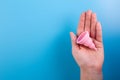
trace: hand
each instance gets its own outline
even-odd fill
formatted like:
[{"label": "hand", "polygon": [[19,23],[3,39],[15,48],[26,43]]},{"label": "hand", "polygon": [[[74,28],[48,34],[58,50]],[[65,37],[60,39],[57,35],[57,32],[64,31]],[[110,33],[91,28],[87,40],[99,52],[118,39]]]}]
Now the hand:
[{"label": "hand", "polygon": [[[80,20],[77,31],[77,35],[76,35],[72,32],[70,32],[71,39],[72,45],[72,52],[73,56],[77,63],[80,67],[81,71],[81,78],[82,76],[81,80],[82,79],[86,76],[84,75],[88,76],[92,76],[92,74],[97,74],[101,76],[102,74],[102,67],[104,59],[104,52],[102,40],[102,31],[100,22],[97,21],[97,18],[95,13],[91,13],[93,12],[90,10],[88,10],[88,11],[81,14]],[[98,50],[94,50],[89,48],[82,45],[80,45],[76,44],[76,40],[77,38],[83,31],[88,31],[92,40],[93,40],[93,42],[95,45],[97,49]],[[92,78],[92,77],[88,79],[84,79],[87,80],[91,79],[93,80],[96,78]]]}]

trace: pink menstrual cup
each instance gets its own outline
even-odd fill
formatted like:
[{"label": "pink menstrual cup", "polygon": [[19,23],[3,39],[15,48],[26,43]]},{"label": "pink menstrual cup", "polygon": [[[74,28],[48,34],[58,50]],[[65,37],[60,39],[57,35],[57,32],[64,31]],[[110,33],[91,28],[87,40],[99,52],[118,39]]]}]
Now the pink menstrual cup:
[{"label": "pink menstrual cup", "polygon": [[81,34],[77,39],[77,44],[81,44],[92,49],[96,50],[96,48],[92,40],[89,35],[88,31],[84,31],[86,32],[82,32]]}]

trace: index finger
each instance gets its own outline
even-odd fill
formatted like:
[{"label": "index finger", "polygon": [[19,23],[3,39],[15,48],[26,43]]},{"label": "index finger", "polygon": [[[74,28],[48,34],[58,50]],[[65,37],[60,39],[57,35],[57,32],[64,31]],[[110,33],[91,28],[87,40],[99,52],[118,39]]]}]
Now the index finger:
[{"label": "index finger", "polygon": [[85,19],[85,13],[86,12],[82,13],[80,19],[77,31],[77,32],[78,37],[81,33],[82,32],[84,31]]}]

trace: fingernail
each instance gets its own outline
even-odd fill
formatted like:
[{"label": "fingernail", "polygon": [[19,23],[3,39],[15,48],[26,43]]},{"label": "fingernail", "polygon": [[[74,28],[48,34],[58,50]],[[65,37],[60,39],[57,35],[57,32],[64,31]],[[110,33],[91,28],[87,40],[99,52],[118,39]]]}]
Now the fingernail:
[{"label": "fingernail", "polygon": [[99,23],[98,21],[99,29],[102,29],[100,21]]},{"label": "fingernail", "polygon": [[96,17],[96,13],[93,13],[93,17]]},{"label": "fingernail", "polygon": [[92,13],[92,10],[89,10],[86,12],[91,13]]}]

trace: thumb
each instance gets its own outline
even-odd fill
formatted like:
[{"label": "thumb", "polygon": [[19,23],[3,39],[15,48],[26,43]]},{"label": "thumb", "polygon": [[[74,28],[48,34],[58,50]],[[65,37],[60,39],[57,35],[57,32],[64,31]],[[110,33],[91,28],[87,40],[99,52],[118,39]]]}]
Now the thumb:
[{"label": "thumb", "polygon": [[72,32],[70,32],[71,41],[72,45],[72,47],[77,46],[76,43],[76,39],[77,39],[76,35]]}]

